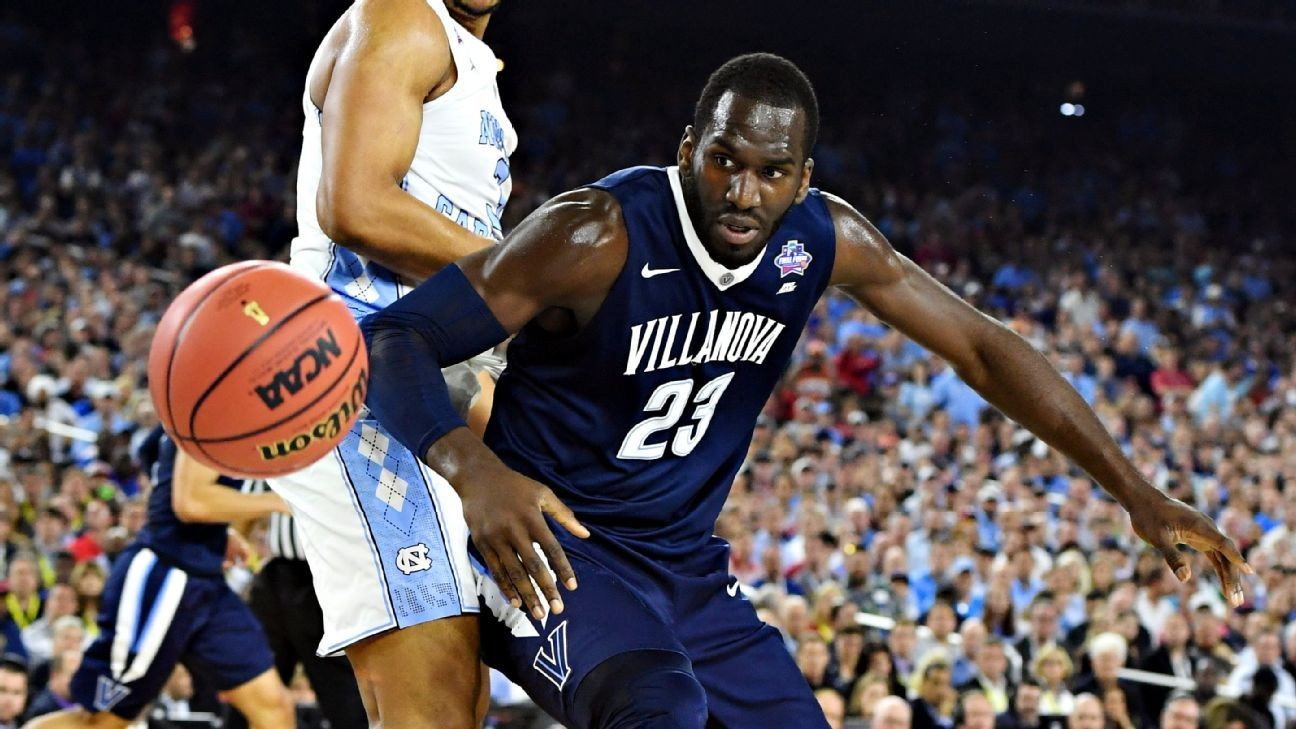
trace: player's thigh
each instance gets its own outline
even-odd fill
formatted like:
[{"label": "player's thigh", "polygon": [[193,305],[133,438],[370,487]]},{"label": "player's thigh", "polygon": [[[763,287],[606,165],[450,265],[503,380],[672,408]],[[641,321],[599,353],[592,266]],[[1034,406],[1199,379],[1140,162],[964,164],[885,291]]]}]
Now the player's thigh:
[{"label": "player's thigh", "polygon": [[194,630],[185,648],[182,660],[193,671],[202,673],[220,692],[233,691],[252,682],[267,673],[273,674],[275,683],[282,687],[283,683],[273,671],[275,663],[266,635],[250,608],[218,578],[206,580],[203,586],[207,615],[201,626]]},{"label": "player's thigh", "polygon": [[225,692],[226,698],[243,714],[252,728],[290,726],[294,723],[294,708],[288,692],[275,669],[271,668],[250,680]]},{"label": "player's thigh", "polygon": [[130,726],[131,721],[106,712],[91,713],[82,708],[74,708],[48,714],[39,717],[23,725],[23,729],[125,729]]},{"label": "player's thigh", "polygon": [[176,666],[194,630],[205,620],[206,608],[204,597],[188,575],[160,562],[150,550],[131,548],[120,557],[106,583],[99,618],[100,634],[84,653],[82,662],[70,681],[73,701],[90,712],[111,713],[122,719],[133,719],[156,697]]},{"label": "player's thigh", "polygon": [[287,500],[294,512],[323,616],[323,636],[317,649],[323,654],[336,653],[371,636],[448,617],[477,613],[476,589],[467,555],[468,536],[459,498],[447,482],[429,470],[373,420],[362,417],[333,453],[302,471],[269,481],[273,489]]},{"label": "player's thigh", "polygon": [[711,727],[730,729],[828,729],[824,715],[778,631],[760,621],[750,603],[740,596],[729,597],[721,588],[716,591],[720,596],[695,612],[688,622],[686,644],[697,677],[706,692]]},{"label": "player's thigh", "polygon": [[370,716],[379,718],[385,726],[397,719],[405,720],[412,717],[473,717],[479,692],[483,690],[478,669],[480,648],[478,618],[473,614],[424,623],[372,637],[348,647],[347,653],[369,710]]},{"label": "player's thigh", "polygon": [[586,677],[609,658],[634,651],[663,651],[684,654],[683,648],[658,610],[648,606],[654,599],[614,572],[589,546],[567,543],[566,550],[580,587],[574,592],[564,592],[564,612],[536,621],[526,612],[513,608],[478,563],[479,583],[482,594],[482,654],[486,662],[523,688],[540,707],[565,724],[574,725],[575,694]]}]

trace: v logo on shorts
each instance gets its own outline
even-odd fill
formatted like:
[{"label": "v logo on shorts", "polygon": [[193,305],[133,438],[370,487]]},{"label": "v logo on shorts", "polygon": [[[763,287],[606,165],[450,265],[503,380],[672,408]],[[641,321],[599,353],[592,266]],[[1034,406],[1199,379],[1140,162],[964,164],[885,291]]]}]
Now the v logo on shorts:
[{"label": "v logo on shorts", "polygon": [[561,691],[572,672],[568,660],[568,653],[566,631],[567,621],[563,620],[548,636],[547,645],[540,648],[533,663],[533,667],[553,683]]},{"label": "v logo on shorts", "polygon": [[132,692],[130,688],[106,676],[99,676],[94,701],[94,709],[98,711],[108,711]]}]

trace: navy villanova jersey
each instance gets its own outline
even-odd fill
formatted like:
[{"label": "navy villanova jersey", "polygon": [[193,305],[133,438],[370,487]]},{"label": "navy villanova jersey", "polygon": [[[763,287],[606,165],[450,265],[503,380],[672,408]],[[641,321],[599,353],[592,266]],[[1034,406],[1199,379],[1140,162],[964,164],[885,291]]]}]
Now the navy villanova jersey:
[{"label": "navy villanova jersey", "polygon": [[[172,506],[172,483],[177,448],[161,427],[157,427],[140,446],[139,459],[144,467],[149,470],[153,484],[149,498],[147,523],[138,536],[137,543],[151,549],[163,561],[193,575],[221,576],[227,541],[227,525],[223,523],[186,523],[177,517]],[[222,476],[218,478],[221,484],[237,489],[242,485],[242,481]]]},{"label": "navy villanova jersey", "polygon": [[486,441],[510,467],[551,487],[587,527],[642,554],[665,558],[684,557],[708,541],[751,439],[754,422],[785,369],[810,313],[830,281],[835,255],[835,235],[829,211],[817,189],[790,210],[758,259],[739,269],[728,270],[708,257],[687,215],[677,169],[638,167],[615,173],[592,185],[613,194],[620,203],[629,241],[626,263],[597,314],[576,334],[557,336],[531,323],[509,344],[507,368],[500,379]]}]

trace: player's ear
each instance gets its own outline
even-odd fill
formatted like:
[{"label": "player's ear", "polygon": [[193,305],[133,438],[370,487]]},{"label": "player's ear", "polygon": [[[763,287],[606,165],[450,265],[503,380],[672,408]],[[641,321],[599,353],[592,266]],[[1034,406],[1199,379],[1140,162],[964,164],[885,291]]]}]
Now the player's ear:
[{"label": "player's ear", "polygon": [[814,166],[814,162],[813,158],[807,158],[803,166],[800,184],[797,193],[795,202],[798,204],[802,203],[808,195],[812,173]]},{"label": "player's ear", "polygon": [[691,169],[691,157],[695,146],[696,140],[692,125],[686,125],[686,126],[677,151],[677,163],[681,170],[688,171]]}]

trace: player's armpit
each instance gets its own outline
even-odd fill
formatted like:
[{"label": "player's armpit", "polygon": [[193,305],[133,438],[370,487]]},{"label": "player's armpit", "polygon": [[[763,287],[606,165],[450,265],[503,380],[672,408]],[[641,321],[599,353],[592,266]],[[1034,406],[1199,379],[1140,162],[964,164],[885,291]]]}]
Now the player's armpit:
[{"label": "player's armpit", "polygon": [[[328,73],[327,84],[311,83],[314,100],[321,105],[322,172],[316,198],[317,212],[322,229],[331,239],[399,273],[420,280],[466,254],[490,244],[400,188],[416,152],[423,118],[422,106],[429,93],[453,80],[455,71],[444,26],[424,0],[386,0],[382,2],[358,2],[350,11],[344,26],[332,31],[345,33],[331,68],[312,68],[312,75]],[[321,99],[315,86],[324,86]]]}]

